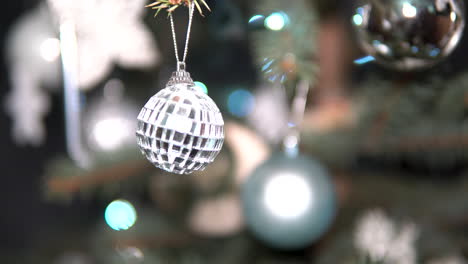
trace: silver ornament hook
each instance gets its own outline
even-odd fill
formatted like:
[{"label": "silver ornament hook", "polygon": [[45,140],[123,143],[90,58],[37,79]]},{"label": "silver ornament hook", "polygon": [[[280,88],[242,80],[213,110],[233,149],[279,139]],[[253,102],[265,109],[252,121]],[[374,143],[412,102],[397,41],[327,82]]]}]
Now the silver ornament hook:
[{"label": "silver ornament hook", "polygon": [[306,107],[307,98],[309,91],[310,87],[310,83],[306,80],[301,80],[296,87],[296,94],[293,100],[290,115],[290,124],[288,131],[285,136],[283,142],[283,146],[286,153],[291,156],[295,156],[299,153],[300,135],[300,129],[301,129]]},{"label": "silver ornament hook", "polygon": [[186,63],[184,62],[178,61],[177,67],[177,71],[185,71],[186,67]]},{"label": "silver ornament hook", "polygon": [[183,56],[182,60],[179,59],[179,54],[175,29],[172,13],[169,15],[171,27],[174,46],[175,52],[175,56],[178,63],[178,69],[183,63],[183,70],[185,70],[185,63],[188,51],[188,47],[190,38],[192,23],[193,19],[194,7],[194,2],[192,2],[192,3],[189,7],[189,18],[187,31],[185,45]]}]

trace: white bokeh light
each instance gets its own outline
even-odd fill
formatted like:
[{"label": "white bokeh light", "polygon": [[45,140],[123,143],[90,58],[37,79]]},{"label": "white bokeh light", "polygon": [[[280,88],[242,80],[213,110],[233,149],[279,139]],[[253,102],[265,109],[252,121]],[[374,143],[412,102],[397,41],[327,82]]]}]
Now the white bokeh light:
[{"label": "white bokeh light", "polygon": [[42,43],[40,47],[40,52],[41,56],[45,61],[49,62],[53,62],[57,60],[59,58],[60,54],[60,43],[59,39],[55,38],[46,38]]},{"label": "white bokeh light", "polygon": [[416,17],[417,13],[417,8],[411,4],[407,2],[404,2],[402,8],[402,13],[404,16],[408,18],[412,18]]},{"label": "white bokeh light", "polygon": [[145,255],[141,249],[136,247],[125,247],[127,248],[119,249],[117,250],[122,258],[125,260],[125,263],[142,263],[145,259]]},{"label": "white bokeh light", "polygon": [[452,11],[450,14],[450,18],[452,22],[455,22],[457,18],[457,14],[456,13]]},{"label": "white bokeh light", "polygon": [[289,219],[299,217],[305,212],[306,212],[312,202],[312,195],[311,190],[306,181],[302,178],[293,174],[288,174],[284,173],[274,177],[266,184],[264,196],[264,202],[273,215],[281,218],[285,218]]},{"label": "white bokeh light", "polygon": [[134,125],[127,120],[122,118],[116,117],[112,117],[110,118],[101,120],[95,124],[92,133],[95,142],[99,148],[105,151],[110,151],[115,150],[127,143],[128,139],[132,137],[133,133],[129,132],[133,129]]},{"label": "white bokeh light", "polygon": [[271,30],[275,31],[279,31],[283,29],[286,25],[288,21],[288,19],[287,15],[281,12],[275,12],[268,16],[265,20],[265,27]]},{"label": "white bokeh light", "polygon": [[86,132],[86,139],[90,149],[96,152],[112,152],[133,147],[135,143],[134,135],[134,131],[136,127],[135,117],[138,113],[138,109],[132,101],[125,97],[124,88],[124,84],[119,79],[111,79],[105,84],[103,92],[103,97],[96,101],[90,103],[84,119],[84,125]]}]

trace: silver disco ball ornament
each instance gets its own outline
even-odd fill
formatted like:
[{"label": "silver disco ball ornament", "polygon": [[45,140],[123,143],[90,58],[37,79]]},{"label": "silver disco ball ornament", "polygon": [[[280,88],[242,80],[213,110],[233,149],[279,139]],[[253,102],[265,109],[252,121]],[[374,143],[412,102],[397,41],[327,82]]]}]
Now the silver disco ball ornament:
[{"label": "silver disco ball ornament", "polygon": [[202,92],[196,89],[189,73],[184,70],[174,72],[166,87],[155,95],[148,101],[139,114],[136,134],[139,147],[145,157],[157,167],[172,173],[183,174],[189,174],[195,171],[202,170],[215,159],[222,147],[224,140],[224,121],[218,108],[211,98]]},{"label": "silver disco ball ornament", "polygon": [[364,51],[375,58],[376,62],[391,68],[403,71],[422,69],[433,65],[447,57],[454,49],[460,41],[465,23],[464,3],[460,0],[401,0],[397,1],[389,0],[364,0],[358,5],[352,18],[352,22],[357,32],[357,37],[360,45]]}]

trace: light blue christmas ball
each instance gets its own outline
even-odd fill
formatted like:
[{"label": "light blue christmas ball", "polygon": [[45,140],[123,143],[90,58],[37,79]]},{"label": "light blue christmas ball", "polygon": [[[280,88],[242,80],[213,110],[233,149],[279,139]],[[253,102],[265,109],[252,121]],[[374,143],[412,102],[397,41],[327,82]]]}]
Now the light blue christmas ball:
[{"label": "light blue christmas ball", "polygon": [[316,161],[304,156],[290,157],[285,154],[279,153],[274,155],[256,169],[243,186],[241,195],[247,226],[258,239],[273,247],[288,250],[304,248],[320,238],[329,228],[336,214],[336,203],[334,187],[330,181],[327,171]]}]

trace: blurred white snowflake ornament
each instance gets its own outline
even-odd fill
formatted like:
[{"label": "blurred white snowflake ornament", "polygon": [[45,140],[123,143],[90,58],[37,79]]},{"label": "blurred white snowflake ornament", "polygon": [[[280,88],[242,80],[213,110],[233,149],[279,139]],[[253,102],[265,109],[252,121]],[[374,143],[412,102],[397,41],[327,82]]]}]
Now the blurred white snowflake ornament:
[{"label": "blurred white snowflake ornament", "polygon": [[74,24],[77,36],[79,60],[78,70],[80,87],[84,89],[91,88],[105,77],[111,70],[114,63],[126,67],[132,67],[142,68],[154,66],[159,62],[160,56],[150,32],[143,23],[142,18],[146,1],[140,0],[47,0],[59,24],[69,20]]},{"label": "blurred white snowflake ornament", "polygon": [[42,119],[48,111],[50,102],[46,90],[42,89],[43,84],[47,88],[59,85],[60,78],[60,65],[59,61],[60,51],[60,43],[56,36],[56,34],[46,5],[41,5],[22,16],[18,20],[12,27],[7,37],[6,50],[6,57],[10,72],[11,92],[7,95],[6,108],[13,120],[13,124],[12,135],[16,142],[21,145],[29,144],[34,145],[39,145],[44,141],[45,133],[45,128]]},{"label": "blurred white snowflake ornament", "polygon": [[365,213],[358,222],[355,232],[354,241],[356,248],[363,254],[371,258],[372,261],[381,262],[388,264],[416,264],[416,250],[414,244],[418,236],[419,231],[414,224],[404,224],[401,228],[397,228],[394,222],[380,209],[375,209]]},{"label": "blurred white snowflake ornament", "polygon": [[[11,30],[7,42],[6,56],[9,64],[12,90],[7,97],[6,109],[13,118],[13,137],[18,144],[40,145],[43,141],[46,133],[43,120],[49,109],[49,99],[46,91],[41,89],[42,84],[49,87],[58,85],[61,78],[60,65],[61,48],[64,48],[57,34],[59,27],[53,23],[52,13],[60,26],[64,22],[73,24],[77,36],[79,86],[84,89],[93,87],[109,73],[115,63],[125,67],[136,67],[143,68],[156,65],[160,58],[159,52],[149,30],[145,26],[142,20],[145,0],[83,0],[79,1],[71,0],[47,0],[48,5],[42,4],[37,8],[21,17]],[[27,101],[27,108],[23,105]]]}]

